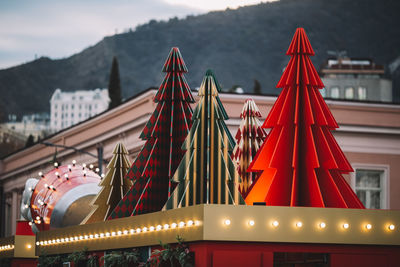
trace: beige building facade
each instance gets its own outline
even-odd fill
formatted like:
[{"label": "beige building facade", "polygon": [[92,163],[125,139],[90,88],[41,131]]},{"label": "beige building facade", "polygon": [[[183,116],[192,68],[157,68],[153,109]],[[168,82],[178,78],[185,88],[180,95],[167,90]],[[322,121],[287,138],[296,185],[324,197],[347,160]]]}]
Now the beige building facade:
[{"label": "beige building facade", "polygon": [[[334,132],[334,136],[356,171],[345,177],[367,207],[377,209],[400,209],[400,197],[397,193],[400,189],[400,105],[386,104],[377,104],[327,100],[327,103],[338,123],[340,128]],[[43,141],[54,144],[73,147],[96,155],[98,147],[102,147],[104,159],[109,161],[113,148],[117,142],[122,142],[129,150],[131,163],[145,142],[138,137],[156,106],[153,100],[156,90],[148,90],[113,109],[105,112],[55,134]],[[15,233],[15,222],[20,216],[19,208],[23,189],[26,180],[31,177],[38,177],[38,171],[45,173],[53,168],[50,162],[54,156],[56,149],[42,144],[37,144],[0,160],[1,212],[1,234],[6,237]],[[240,123],[240,112],[246,98],[253,98],[261,111],[264,120],[275,101],[277,97],[230,94],[221,93],[220,98],[230,118],[226,123],[234,136]],[[57,148],[57,159],[63,164],[70,164],[74,159],[79,163],[93,164],[97,166],[97,159],[87,154],[74,152],[74,150]],[[104,173],[106,165],[104,163],[103,167]]]}]

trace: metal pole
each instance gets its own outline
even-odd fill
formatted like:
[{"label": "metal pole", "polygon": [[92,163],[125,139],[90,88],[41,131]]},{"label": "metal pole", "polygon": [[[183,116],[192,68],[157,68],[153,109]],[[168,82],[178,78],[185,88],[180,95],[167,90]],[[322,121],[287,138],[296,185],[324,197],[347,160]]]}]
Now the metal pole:
[{"label": "metal pole", "polygon": [[99,172],[100,176],[103,172],[102,173],[103,158],[103,148],[102,144],[99,144],[97,147],[98,164]]},{"label": "metal pole", "polygon": [[6,209],[5,197],[3,185],[0,185],[0,208],[1,206],[0,213],[0,237],[4,237],[5,235],[5,207]]}]

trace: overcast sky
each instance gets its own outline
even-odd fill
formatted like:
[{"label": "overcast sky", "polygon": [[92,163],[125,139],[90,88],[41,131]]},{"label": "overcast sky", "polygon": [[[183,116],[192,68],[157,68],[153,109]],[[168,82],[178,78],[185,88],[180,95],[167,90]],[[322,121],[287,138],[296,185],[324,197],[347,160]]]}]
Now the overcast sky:
[{"label": "overcast sky", "polygon": [[101,40],[105,36],[120,33],[129,28],[134,29],[136,25],[145,23],[152,19],[163,20],[176,16],[180,18],[190,15],[205,13],[212,10],[223,10],[228,7],[233,8],[240,6],[258,3],[261,0],[61,0],[0,0],[0,69],[6,68],[33,60],[37,57],[46,56],[53,58],[63,58],[79,52]]}]

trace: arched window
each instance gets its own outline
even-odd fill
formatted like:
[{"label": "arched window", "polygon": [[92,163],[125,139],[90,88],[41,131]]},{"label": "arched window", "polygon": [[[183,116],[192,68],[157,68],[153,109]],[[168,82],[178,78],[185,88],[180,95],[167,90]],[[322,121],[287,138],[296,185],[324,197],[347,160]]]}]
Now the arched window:
[{"label": "arched window", "polygon": [[358,99],[362,100],[366,100],[367,98],[367,92],[366,87],[360,87],[362,86],[358,87]]},{"label": "arched window", "polygon": [[330,97],[333,98],[339,98],[340,94],[339,93],[339,87],[338,87],[334,86],[336,87],[331,87],[330,90]]},{"label": "arched window", "polygon": [[345,98],[348,99],[354,99],[354,88],[352,87],[347,87],[345,90]]}]

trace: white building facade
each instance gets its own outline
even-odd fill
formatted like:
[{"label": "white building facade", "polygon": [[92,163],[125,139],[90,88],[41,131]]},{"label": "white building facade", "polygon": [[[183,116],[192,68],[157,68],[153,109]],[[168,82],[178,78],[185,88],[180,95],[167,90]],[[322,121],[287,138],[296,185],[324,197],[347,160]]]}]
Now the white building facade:
[{"label": "white building facade", "polygon": [[50,101],[50,128],[55,132],[62,130],[87,119],[106,110],[108,107],[110,99],[109,98],[107,89],[84,90],[80,90],[73,92],[63,92],[58,87],[53,94]]},{"label": "white building facade", "polygon": [[338,59],[329,59],[326,64],[321,70],[321,78],[325,86],[325,88],[320,91],[324,98],[341,99],[361,101],[390,102],[393,102],[392,91],[392,81],[384,77],[385,71],[384,66],[375,64],[371,59],[360,59],[340,58]]}]

